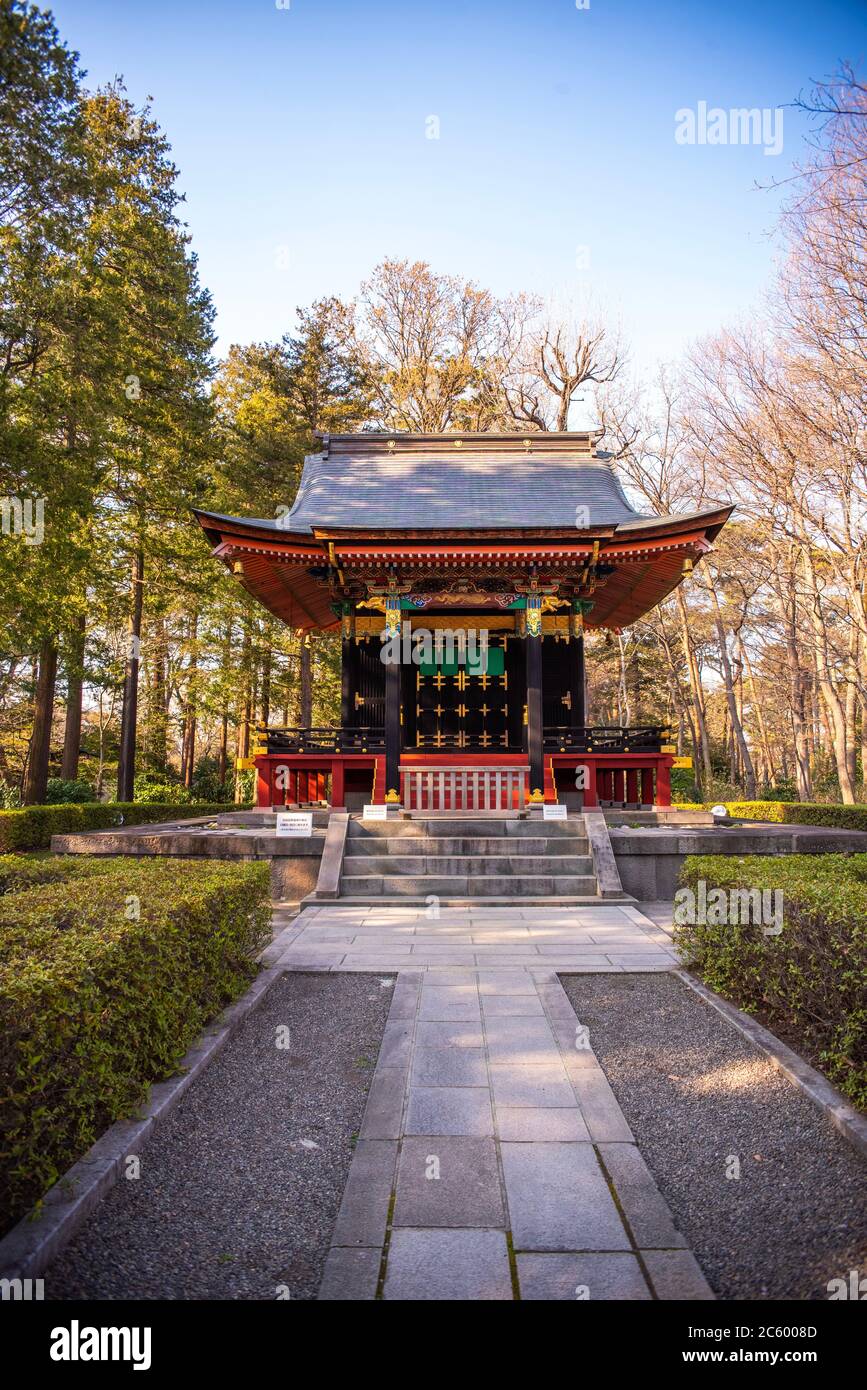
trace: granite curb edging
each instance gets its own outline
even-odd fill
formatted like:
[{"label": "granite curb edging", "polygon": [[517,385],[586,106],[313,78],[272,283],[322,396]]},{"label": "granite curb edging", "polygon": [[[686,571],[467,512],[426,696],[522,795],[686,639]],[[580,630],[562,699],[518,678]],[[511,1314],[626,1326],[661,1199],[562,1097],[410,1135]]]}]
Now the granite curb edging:
[{"label": "granite curb edging", "polygon": [[863,1155],[867,1158],[867,1121],[824,1076],[756,1020],[714,992],[684,969],[676,969],[671,972],[702,998],[769,1059],[775,1067],[817,1107],[826,1115],[832,1125]]}]

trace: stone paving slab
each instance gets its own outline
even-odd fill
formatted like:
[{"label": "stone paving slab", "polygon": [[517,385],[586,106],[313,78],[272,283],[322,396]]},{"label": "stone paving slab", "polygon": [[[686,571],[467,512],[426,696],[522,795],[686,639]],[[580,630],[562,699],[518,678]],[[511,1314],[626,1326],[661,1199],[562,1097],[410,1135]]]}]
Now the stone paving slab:
[{"label": "stone paving slab", "polygon": [[689,1250],[647,1251],[642,1254],[657,1298],[664,1300],[712,1300],[714,1296],[693,1254]]},{"label": "stone paving slab", "polygon": [[575,1094],[562,1061],[545,1064],[527,1065],[516,1063],[491,1065],[491,1084],[495,1102],[498,1108],[502,1106],[524,1108],[571,1108],[576,1105]]},{"label": "stone paving slab", "polygon": [[493,1139],[445,1135],[421,1138],[405,1137],[402,1143],[395,1192],[393,1226],[504,1228],[504,1211],[499,1179],[496,1150]]},{"label": "stone paving slab", "polygon": [[411,1077],[413,1086],[440,1087],[487,1087],[488,1082],[486,1061],[484,1049],[455,1046],[427,1047],[417,1043],[413,1059]]},{"label": "stone paving slab", "polygon": [[686,1241],[676,1229],[671,1213],[635,1143],[620,1142],[599,1144],[598,1153],[617,1194],[620,1205],[636,1244],[643,1249],[674,1249],[686,1247]]},{"label": "stone paving slab", "polygon": [[359,1139],[352,1161],[332,1240],[332,1246],[350,1246],[383,1247],[398,1151],[398,1141]]},{"label": "stone paving slab", "polygon": [[487,1087],[410,1087],[404,1132],[409,1135],[433,1135],[493,1137],[494,1131],[490,1094]]},{"label": "stone paving slab", "polygon": [[381,1251],[378,1247],[354,1249],[350,1248],[332,1247],[327,1258],[318,1298],[327,1301],[372,1301],[376,1297],[381,1261]]},{"label": "stone paving slab", "polygon": [[501,996],[491,991],[481,996],[482,1010],[486,1017],[514,1017],[543,1016],[545,1012],[537,995],[526,993],[509,993]]},{"label": "stone paving slab", "polygon": [[389,1251],[388,1266],[383,1292],[383,1299],[409,1301],[465,1301],[512,1300],[513,1294],[508,1249],[505,1234],[502,1230],[404,1230],[394,1230]]},{"label": "stone paving slab", "polygon": [[516,1107],[497,1104],[497,1131],[501,1142],[524,1142],[533,1145],[539,1142],[552,1141],[567,1142],[590,1142],[590,1135],[579,1109],[575,1106],[562,1108]]},{"label": "stone paving slab", "polygon": [[547,1251],[604,1250],[630,1249],[631,1242],[619,1215],[593,1147],[587,1144],[540,1141],[522,1144],[501,1141],[500,1147],[513,1241],[516,1249]]},{"label": "stone paving slab", "polygon": [[420,1046],[429,1048],[454,1047],[483,1048],[483,1035],[480,1017],[477,1024],[461,1022],[431,1021],[420,1020],[416,1026],[416,1040]]},{"label": "stone paving slab", "polygon": [[323,1300],[541,1300],[707,1298],[713,1294],[672,1220],[556,973],[667,969],[677,966],[669,938],[636,908],[611,906],[564,908],[443,908],[435,920],[422,910],[361,906],[349,909],[329,906],[301,914],[301,928],[278,959],[286,970],[313,953],[320,968],[399,972],[391,1010],[320,1296]]},{"label": "stone paving slab", "polygon": [[516,1258],[522,1301],[597,1301],[601,1300],[636,1301],[649,1300],[652,1296],[637,1257],[630,1253],[583,1253],[579,1254],[519,1254]]}]

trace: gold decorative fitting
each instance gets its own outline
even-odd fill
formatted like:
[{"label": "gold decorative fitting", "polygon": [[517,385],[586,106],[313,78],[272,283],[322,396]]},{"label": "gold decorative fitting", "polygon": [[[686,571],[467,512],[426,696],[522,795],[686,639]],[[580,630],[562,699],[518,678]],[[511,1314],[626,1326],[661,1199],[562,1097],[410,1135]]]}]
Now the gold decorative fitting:
[{"label": "gold decorative fitting", "polygon": [[392,804],[399,803],[400,799],[399,792],[391,788],[385,795],[385,803]]},{"label": "gold decorative fitting", "polygon": [[543,792],[537,788],[532,791],[529,798],[530,802],[537,803],[544,802],[544,797]]},{"label": "gold decorative fitting", "polygon": [[389,440],[386,447],[389,452],[394,451],[395,447],[395,440]]},{"label": "gold decorative fitting", "polygon": [[454,442],[454,448],[458,449],[462,448],[463,442],[461,439],[456,439]]},{"label": "gold decorative fitting", "polygon": [[693,573],[694,567],[693,559],[688,557],[683,560],[682,572],[685,577]]},{"label": "gold decorative fitting", "polygon": [[243,576],[244,570],[243,561],[238,560],[233,563],[232,570],[233,575],[239,576]]}]

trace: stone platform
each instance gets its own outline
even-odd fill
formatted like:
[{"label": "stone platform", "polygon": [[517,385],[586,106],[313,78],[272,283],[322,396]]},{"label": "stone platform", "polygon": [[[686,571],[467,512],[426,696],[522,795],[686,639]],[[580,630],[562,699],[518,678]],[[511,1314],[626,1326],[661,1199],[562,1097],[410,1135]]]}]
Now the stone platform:
[{"label": "stone platform", "polygon": [[[715,823],[710,813],[666,808],[653,811],[606,810],[600,813],[571,814],[565,822],[542,821],[537,814],[438,815],[391,812],[386,822],[365,822],[357,813],[348,817],[345,864],[334,883],[339,896],[356,900],[389,897],[423,899],[432,894],[451,904],[478,897],[497,902],[516,897],[564,905],[617,895],[643,903],[673,898],[684,857],[692,854],[763,855],[867,852],[867,834],[838,829],[752,822]],[[53,836],[51,846],[53,852],[113,855],[270,859],[274,899],[300,902],[315,892],[332,812],[328,807],[313,807],[314,832],[311,837],[277,837],[273,811],[245,811],[172,822]],[[381,833],[383,856],[369,841]],[[606,883],[606,868],[613,872],[614,887]]]}]

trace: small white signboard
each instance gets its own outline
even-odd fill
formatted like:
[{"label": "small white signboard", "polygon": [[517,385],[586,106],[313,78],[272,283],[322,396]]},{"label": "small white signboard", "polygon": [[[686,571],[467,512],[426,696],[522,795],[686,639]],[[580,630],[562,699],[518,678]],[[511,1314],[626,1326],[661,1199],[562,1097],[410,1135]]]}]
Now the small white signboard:
[{"label": "small white signboard", "polygon": [[363,809],[363,819],[380,820],[385,820],[387,817],[387,806],[384,804],[364,804]]},{"label": "small white signboard", "polygon": [[567,805],[558,803],[548,804],[543,804],[543,820],[563,820],[567,819]]},{"label": "small white signboard", "polygon": [[281,837],[298,837],[311,836],[313,831],[313,812],[281,812],[276,815],[276,836]]}]

